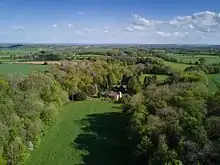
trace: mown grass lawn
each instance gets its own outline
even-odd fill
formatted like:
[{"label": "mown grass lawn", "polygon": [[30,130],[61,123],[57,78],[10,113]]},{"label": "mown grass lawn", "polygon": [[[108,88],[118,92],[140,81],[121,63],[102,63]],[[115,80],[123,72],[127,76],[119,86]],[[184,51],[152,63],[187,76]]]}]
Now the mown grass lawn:
[{"label": "mown grass lawn", "polygon": [[33,71],[42,70],[47,68],[49,66],[44,65],[40,65],[24,64],[0,64],[0,74],[4,74],[17,73],[27,74]]},{"label": "mown grass lawn", "polygon": [[56,123],[49,132],[48,134],[41,143],[41,145],[34,151],[25,164],[26,165],[80,165],[84,164],[97,165],[121,165],[122,158],[120,144],[121,144],[119,136],[123,133],[122,129],[126,126],[122,124],[120,109],[119,105],[109,103],[99,102],[93,102],[85,101],[83,102],[77,102],[71,103],[65,107],[63,111],[60,115]]}]

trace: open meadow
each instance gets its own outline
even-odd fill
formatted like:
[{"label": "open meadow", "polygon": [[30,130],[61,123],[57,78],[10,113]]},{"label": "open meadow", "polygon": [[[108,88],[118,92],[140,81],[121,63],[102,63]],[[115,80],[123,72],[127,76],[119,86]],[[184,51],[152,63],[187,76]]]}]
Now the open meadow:
[{"label": "open meadow", "polygon": [[63,111],[59,116],[56,123],[48,133],[48,134],[43,140],[40,145],[32,154],[26,162],[25,165],[77,165],[81,164],[102,165],[122,165],[121,161],[122,157],[120,147],[120,140],[119,138],[125,125],[123,125],[121,117],[120,108],[120,104],[115,104],[104,102],[94,102],[84,101],[82,102],[77,102],[71,103],[65,107]]},{"label": "open meadow", "polygon": [[7,63],[3,64],[0,64],[0,74],[4,74],[17,73],[27,74],[33,71],[37,71],[46,69],[49,67],[46,65],[40,65],[24,64],[14,64]]},{"label": "open meadow", "polygon": [[165,65],[170,67],[176,71],[182,71],[187,67],[191,65],[181,63],[173,62],[165,61],[164,59],[157,57],[151,57],[149,58],[155,59],[159,61],[160,61],[165,64]]},{"label": "open meadow", "polygon": [[187,67],[191,65],[179,63],[171,62],[164,61],[165,65],[169,66],[176,71],[182,71]]},{"label": "open meadow", "polygon": [[[23,62],[14,62],[14,64],[29,64],[38,65],[42,65],[46,62],[44,61],[27,61]],[[48,65],[49,64],[60,64],[63,62],[59,61],[46,61]]]},{"label": "open meadow", "polygon": [[187,63],[191,62],[192,64],[198,61],[199,61],[200,58],[205,58],[205,63],[208,64],[220,63],[220,58],[219,56],[209,55],[190,55],[174,54],[169,54],[168,56],[176,59],[181,62]]},{"label": "open meadow", "polygon": [[216,92],[216,91],[220,90],[218,86],[220,85],[220,74],[210,74],[209,76],[208,74],[209,86],[208,88],[210,93]]}]

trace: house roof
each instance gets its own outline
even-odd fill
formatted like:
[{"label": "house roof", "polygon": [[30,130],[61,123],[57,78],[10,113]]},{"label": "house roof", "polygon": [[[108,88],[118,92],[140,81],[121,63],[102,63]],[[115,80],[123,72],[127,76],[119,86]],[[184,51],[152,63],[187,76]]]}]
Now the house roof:
[{"label": "house roof", "polygon": [[113,91],[109,93],[109,96],[114,97],[116,97],[120,94],[116,92],[114,92]]}]

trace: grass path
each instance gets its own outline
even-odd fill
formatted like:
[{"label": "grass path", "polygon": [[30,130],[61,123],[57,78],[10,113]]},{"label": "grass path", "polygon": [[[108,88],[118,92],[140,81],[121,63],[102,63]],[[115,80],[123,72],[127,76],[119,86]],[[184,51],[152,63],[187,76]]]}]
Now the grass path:
[{"label": "grass path", "polygon": [[66,106],[63,112],[61,113],[57,122],[44,139],[39,147],[32,154],[25,164],[26,165],[84,165],[82,164],[91,165],[121,165],[122,163],[120,143],[120,136],[124,127],[122,123],[120,109],[118,105],[107,103],[90,102],[86,101],[87,102],[78,102],[72,103]]}]

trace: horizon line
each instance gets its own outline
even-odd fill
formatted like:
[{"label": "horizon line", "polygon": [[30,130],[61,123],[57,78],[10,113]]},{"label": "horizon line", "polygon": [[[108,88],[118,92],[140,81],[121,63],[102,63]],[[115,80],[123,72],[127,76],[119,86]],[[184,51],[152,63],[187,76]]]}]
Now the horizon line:
[{"label": "horizon line", "polygon": [[84,42],[86,43],[78,42],[79,43],[75,42],[71,43],[59,42],[0,42],[0,45],[12,44],[15,45],[29,45],[33,44],[38,45],[54,45],[52,44],[59,45],[203,45],[216,46],[220,46],[220,44],[202,44],[194,43],[196,44],[191,43],[187,44],[188,43],[183,44],[171,43],[168,44],[164,43],[128,43],[124,42],[110,43],[112,42],[106,43],[108,42],[104,43],[88,43]]}]

